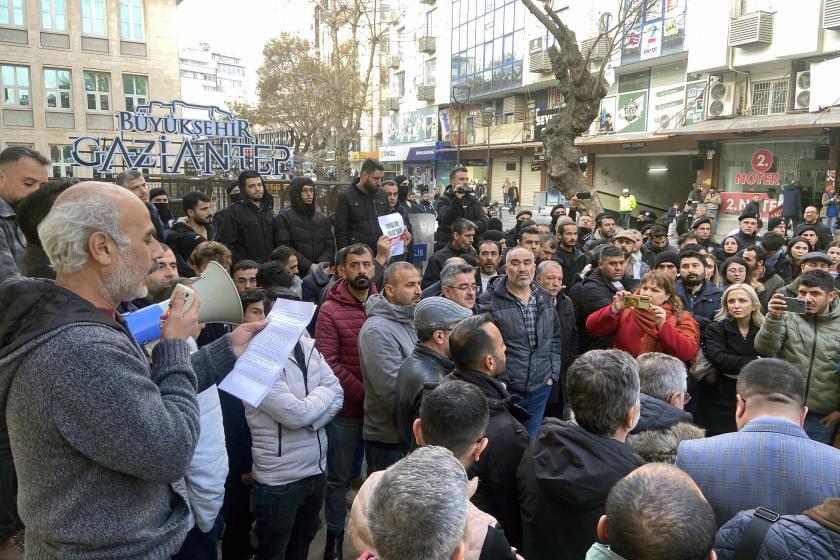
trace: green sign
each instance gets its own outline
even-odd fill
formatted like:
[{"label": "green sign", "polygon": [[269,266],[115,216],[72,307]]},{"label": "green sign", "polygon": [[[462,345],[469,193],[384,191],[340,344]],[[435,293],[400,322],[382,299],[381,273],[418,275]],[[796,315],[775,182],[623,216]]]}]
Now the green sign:
[{"label": "green sign", "polygon": [[616,133],[633,132],[642,132],[646,131],[647,89],[633,92],[624,93],[618,94],[617,107],[614,129]]}]

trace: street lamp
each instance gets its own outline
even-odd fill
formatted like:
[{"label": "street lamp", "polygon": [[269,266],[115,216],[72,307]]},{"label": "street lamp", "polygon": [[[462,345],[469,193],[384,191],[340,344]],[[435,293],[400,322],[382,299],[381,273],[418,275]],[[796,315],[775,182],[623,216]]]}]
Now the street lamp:
[{"label": "street lamp", "polygon": [[491,169],[490,164],[490,136],[491,132],[490,128],[496,119],[496,112],[494,107],[490,106],[486,106],[482,111],[482,123],[485,128],[486,138],[486,159],[487,169],[486,173],[487,193],[488,200],[491,199],[490,180],[489,182]]},{"label": "street lamp", "polygon": [[451,91],[451,99],[454,100],[458,107],[458,141],[456,153],[456,165],[460,166],[460,151],[462,140],[461,131],[462,109],[469,99],[471,94],[471,85],[466,82],[460,82],[453,84]]}]

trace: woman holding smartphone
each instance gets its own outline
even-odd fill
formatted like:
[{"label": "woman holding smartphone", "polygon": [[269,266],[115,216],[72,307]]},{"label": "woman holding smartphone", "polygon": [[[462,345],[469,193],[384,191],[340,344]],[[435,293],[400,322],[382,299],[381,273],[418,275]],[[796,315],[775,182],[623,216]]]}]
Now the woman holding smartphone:
[{"label": "woman holding smartphone", "polygon": [[672,355],[686,362],[694,360],[698,351],[700,336],[699,327],[689,313],[685,312],[671,277],[660,271],[651,271],[643,276],[636,295],[623,290],[616,293],[611,304],[590,315],[586,322],[586,327],[591,336],[603,336],[612,335],[612,347],[626,351],[635,357],[648,352],[661,352]]}]

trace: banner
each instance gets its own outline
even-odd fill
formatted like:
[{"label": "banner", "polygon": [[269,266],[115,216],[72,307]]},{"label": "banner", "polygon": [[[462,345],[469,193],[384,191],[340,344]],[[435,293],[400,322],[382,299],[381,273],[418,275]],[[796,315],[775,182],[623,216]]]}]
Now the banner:
[{"label": "banner", "polygon": [[653,132],[660,128],[667,129],[674,128],[680,124],[677,122],[684,105],[685,97],[685,84],[673,85],[660,87],[651,89],[651,95],[648,122],[648,131]]},{"label": "banner", "polygon": [[451,132],[451,127],[449,111],[448,109],[444,109],[439,111],[439,118],[442,136],[442,140],[449,140]]},{"label": "banner", "polygon": [[641,60],[647,60],[653,58],[659,57],[661,53],[662,41],[662,21],[646,24],[642,29],[641,48]]},{"label": "banner", "polygon": [[391,115],[386,121],[385,144],[392,145],[433,142],[438,140],[438,107],[428,107],[405,113],[401,112]]},{"label": "banner", "polygon": [[644,132],[646,127],[645,113],[647,106],[647,90],[619,94],[617,102],[617,112],[614,120],[615,124],[615,132]]},{"label": "banner", "polygon": [[[748,203],[752,201],[753,197],[756,193],[742,192],[720,192],[721,204],[718,211],[723,214],[739,216]],[[770,199],[767,194],[759,194],[761,202],[761,216],[764,218],[781,215],[782,206],[777,198]]]},{"label": "banner", "polygon": [[602,133],[615,132],[615,120],[617,109],[617,100],[616,96],[602,98],[598,122],[598,130]]}]

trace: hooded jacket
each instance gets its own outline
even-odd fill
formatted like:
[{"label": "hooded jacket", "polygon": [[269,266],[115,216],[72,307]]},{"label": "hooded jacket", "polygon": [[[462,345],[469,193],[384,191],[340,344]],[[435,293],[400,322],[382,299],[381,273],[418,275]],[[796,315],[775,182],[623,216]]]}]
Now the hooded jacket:
[{"label": "hooded jacket", "polygon": [[258,207],[245,198],[229,206],[224,217],[224,221],[221,225],[218,240],[231,250],[233,258],[233,264],[245,259],[250,259],[260,263],[267,261],[274,247],[273,214],[273,198],[269,192],[265,191]]},{"label": "hooded jacket", "polygon": [[373,255],[376,255],[376,243],[382,232],[377,218],[390,213],[387,197],[379,187],[371,192],[363,192],[358,185],[358,177],[347,187],[340,192],[337,197],[334,219],[334,225],[336,248],[340,249],[356,243],[365,243],[371,250]]},{"label": "hooded jacket", "polygon": [[302,275],[306,275],[313,263],[331,262],[335,251],[335,243],[329,218],[323,213],[318,211],[314,203],[310,204],[305,204],[302,199],[301,192],[304,185],[294,182],[289,190],[291,206],[281,211],[274,219],[274,246],[287,246],[292,248],[298,259],[298,265]]},{"label": "hooded jacket", "polygon": [[837,341],[840,340],[840,301],[836,297],[831,303],[827,312],[817,316],[805,314],[785,313],[780,319],[768,314],[755,339],[755,350],[762,356],[775,357],[790,363],[800,371],[806,380],[806,404],[810,410],[818,414],[826,414],[840,409],[840,375],[836,372],[840,360],[840,346]]},{"label": "hooded jacket", "polygon": [[488,444],[478,460],[469,469],[469,477],[478,477],[479,483],[472,500],[477,507],[498,519],[512,546],[522,548],[522,532],[516,474],[522,456],[530,441],[527,432],[522,423],[530,418],[529,413],[516,404],[520,397],[511,397],[499,380],[481,372],[465,369],[455,369],[446,379],[467,382],[481,390],[487,401],[489,412],[489,421],[486,431]]},{"label": "hooded jacket", "polygon": [[441,198],[437,200],[435,207],[438,223],[438,228],[435,235],[436,248],[448,245],[452,238],[451,227],[454,221],[460,218],[466,218],[476,225],[476,238],[480,238],[486,230],[488,219],[477,197],[467,194],[460,200],[456,199],[451,184]]},{"label": "hooded jacket", "polygon": [[525,452],[517,474],[524,536],[524,556],[531,560],[580,560],[597,539],[596,526],[600,516],[604,514],[607,495],[615,483],[645,462],[625,443],[591,434],[578,425],[553,418],[546,418],[540,428],[538,437]]},{"label": "hooded jacket", "polygon": [[389,302],[383,295],[378,294],[369,297],[365,306],[367,318],[359,333],[358,342],[360,362],[364,384],[364,423],[363,436],[365,440],[389,444],[399,443],[399,435],[393,418],[396,380],[401,363],[411,355],[417,340],[413,321],[414,305],[396,305]]},{"label": "hooded jacket", "polygon": [[[825,500],[822,504],[807,510],[802,515],[785,515],[771,525],[754,559],[759,560],[835,560],[840,550],[840,498],[833,497]],[[739,513],[719,530],[716,537],[714,548],[719,560],[734,560],[745,531],[755,515],[755,510],[747,510]]]},{"label": "hooded jacket", "polygon": [[236,362],[227,336],[190,355],[186,341],[163,340],[153,349],[151,366],[118,317],[117,321],[79,296],[46,280],[14,279],[0,285],[0,407],[0,434],[9,438],[0,445],[8,453],[10,442],[20,483],[18,497],[19,513],[27,529],[27,557],[39,559],[136,558],[165,558],[178,551],[192,523],[183,476],[191,460],[198,436],[199,414],[196,393],[221,380]]},{"label": "hooded jacket", "polygon": [[509,388],[526,394],[541,388],[550,379],[555,382],[559,380],[561,364],[560,333],[559,319],[552,299],[546,290],[534,281],[531,285],[531,290],[537,293],[536,334],[536,346],[531,348],[522,311],[516,297],[508,291],[508,280],[505,276],[480,296],[475,305],[479,313],[490,312],[496,325],[501,332],[506,346],[506,371],[500,378],[506,382]]},{"label": "hooded jacket", "polygon": [[674,463],[678,445],[682,440],[703,438],[705,434],[704,430],[692,424],[693,419],[691,414],[668,403],[642,393],[640,397],[641,403],[641,412],[639,421],[636,426],[626,438],[626,443],[636,451],[645,461],[654,462]]},{"label": "hooded jacket", "polygon": [[[339,415],[349,417],[362,417],[365,394],[359,355],[358,335],[367,317],[364,304],[355,298],[349,291],[346,280],[341,279],[328,289],[326,299],[319,309],[315,332],[315,344],[340,382],[344,393],[343,405]],[[378,292],[375,286],[372,282],[368,294],[373,295]]]}]

